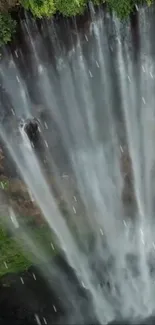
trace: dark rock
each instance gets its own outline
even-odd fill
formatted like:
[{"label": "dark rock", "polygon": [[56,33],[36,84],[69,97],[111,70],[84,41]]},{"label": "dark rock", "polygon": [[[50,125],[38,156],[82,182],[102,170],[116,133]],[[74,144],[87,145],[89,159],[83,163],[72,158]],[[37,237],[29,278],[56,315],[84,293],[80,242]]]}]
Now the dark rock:
[{"label": "dark rock", "polygon": [[38,121],[34,119],[28,119],[22,124],[20,125],[24,127],[23,128],[28,137],[30,141],[34,143],[38,140],[39,132],[39,128]]},{"label": "dark rock", "polygon": [[[93,309],[91,304],[91,300],[86,290],[80,285],[72,268],[68,264],[62,256],[55,256],[46,266],[46,264],[39,267],[33,266],[28,269],[30,270],[17,274],[10,274],[3,276],[0,280],[0,324],[26,325],[36,325],[35,315],[37,315],[43,324],[43,317],[47,319],[47,324],[53,325],[68,324],[73,322],[68,322],[68,319],[74,315],[72,320],[77,320],[79,325],[93,324],[97,325],[97,322],[92,312]],[[45,270],[51,269],[50,275],[45,278],[42,276],[42,272],[39,271],[40,267]],[[66,295],[66,288],[67,286],[69,295]],[[35,281],[33,275],[34,273],[36,277]],[[78,317],[83,314],[82,319]],[[53,307],[54,305],[56,309],[56,313]],[[66,286],[62,282],[65,281]]]}]

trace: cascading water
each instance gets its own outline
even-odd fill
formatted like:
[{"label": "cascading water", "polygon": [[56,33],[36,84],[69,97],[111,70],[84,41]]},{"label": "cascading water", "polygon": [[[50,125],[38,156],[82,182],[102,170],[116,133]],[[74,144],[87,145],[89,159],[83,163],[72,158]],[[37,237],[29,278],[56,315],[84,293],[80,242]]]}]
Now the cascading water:
[{"label": "cascading water", "polygon": [[[121,24],[116,17],[112,17],[101,9],[96,14],[92,7],[89,29],[81,34],[74,20],[74,34],[66,28],[66,39],[71,49],[66,50],[58,36],[57,29],[53,22],[44,22],[40,31],[34,21],[27,19],[21,22],[25,44],[11,53],[6,52],[0,67],[1,84],[10,102],[10,114],[7,119],[2,115],[0,135],[18,169],[21,176],[55,236],[57,244],[62,251],[68,263],[74,271],[79,282],[89,297],[89,307],[85,309],[85,299],[76,295],[76,291],[71,287],[69,279],[64,278],[63,271],[55,266],[51,267],[41,267],[41,271],[46,279],[51,274],[58,278],[60,285],[53,285],[56,292],[65,294],[68,307],[67,324],[90,323],[94,319],[103,325],[118,319],[124,319],[134,324],[155,314],[154,298],[155,294],[155,242],[154,203],[155,195],[154,180],[155,156],[154,152],[155,124],[155,72],[153,27],[154,9],[140,9],[135,16],[138,23],[133,31],[132,20]],[[40,265],[49,265],[45,250],[38,246],[25,227],[22,231],[22,239],[40,260]],[[35,128],[34,137],[38,125],[41,148],[37,150],[25,127],[21,131],[20,122],[24,119],[31,122]],[[68,211],[67,218],[59,207],[52,187],[48,178],[50,174],[54,175],[57,192],[62,196]],[[45,170],[43,162],[46,158],[47,170]],[[134,37],[138,37],[134,45]],[[35,117],[35,124],[31,119]],[[42,116],[47,113],[47,118]]]}]

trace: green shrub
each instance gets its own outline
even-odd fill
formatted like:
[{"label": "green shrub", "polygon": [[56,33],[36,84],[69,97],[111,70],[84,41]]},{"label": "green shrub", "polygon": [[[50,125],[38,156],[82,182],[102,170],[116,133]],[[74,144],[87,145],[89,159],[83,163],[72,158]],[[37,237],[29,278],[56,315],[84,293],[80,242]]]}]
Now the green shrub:
[{"label": "green shrub", "polygon": [[0,46],[1,46],[8,43],[11,39],[13,34],[14,34],[16,25],[16,21],[12,19],[11,15],[8,13],[0,13]]},{"label": "green shrub", "polygon": [[56,10],[58,11],[65,16],[74,16],[83,13],[86,6],[87,2],[86,0],[55,0],[55,2]]},{"label": "green shrub", "polygon": [[134,2],[131,0],[107,0],[107,4],[109,5],[110,9],[111,9],[116,13],[119,18],[124,19],[122,18],[127,18],[133,10],[134,6]]},{"label": "green shrub", "polygon": [[52,0],[21,0],[21,4],[25,7],[24,8],[31,11],[33,15],[39,18],[46,16],[47,17],[51,17],[55,12],[55,8],[54,1]]}]

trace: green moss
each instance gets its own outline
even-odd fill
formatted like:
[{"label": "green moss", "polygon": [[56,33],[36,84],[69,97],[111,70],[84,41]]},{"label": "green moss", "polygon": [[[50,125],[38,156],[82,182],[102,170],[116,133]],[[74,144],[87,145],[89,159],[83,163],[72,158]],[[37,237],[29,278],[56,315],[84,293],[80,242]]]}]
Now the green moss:
[{"label": "green moss", "polygon": [[52,0],[21,0],[21,3],[24,8],[31,11],[33,15],[39,18],[46,17],[51,17],[55,12],[56,11],[54,1]]},{"label": "green moss", "polygon": [[[14,238],[8,235],[6,230],[1,225],[0,230],[0,276],[11,272],[15,273],[23,271],[27,269],[34,263],[38,263],[40,262],[34,254],[30,251],[29,247],[24,244],[22,237],[22,230],[18,236],[20,244],[17,243]],[[43,249],[49,259],[54,255],[57,254],[57,249],[53,250],[51,246],[51,241],[53,244],[53,237],[51,231],[47,226],[40,227],[42,228],[29,229],[29,233],[30,237],[38,248],[39,252],[39,248]]]},{"label": "green moss", "polygon": [[85,8],[86,8],[87,2],[86,0],[55,0],[55,2],[56,10],[65,16],[74,16],[83,13]]},{"label": "green moss", "polygon": [[16,242],[8,237],[6,232],[4,229],[0,228],[0,276],[4,275],[6,273],[11,272],[15,272],[22,271],[29,267],[31,263],[25,258]]},{"label": "green moss", "polygon": [[16,21],[12,19],[11,15],[8,13],[0,13],[0,46],[1,46],[10,42],[15,31],[16,25]]}]

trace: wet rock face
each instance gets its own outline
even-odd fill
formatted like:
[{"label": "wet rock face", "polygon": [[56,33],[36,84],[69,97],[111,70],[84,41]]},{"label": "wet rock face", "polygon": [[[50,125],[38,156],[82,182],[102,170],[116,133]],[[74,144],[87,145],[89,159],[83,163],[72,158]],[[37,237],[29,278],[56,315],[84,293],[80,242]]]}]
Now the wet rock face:
[{"label": "wet rock face", "polygon": [[135,201],[134,187],[133,180],[133,176],[132,163],[130,155],[127,149],[124,149],[121,158],[121,171],[123,178],[124,184],[122,196],[123,202],[131,202]]},{"label": "wet rock face", "polygon": [[38,121],[34,119],[29,119],[25,121],[24,120],[23,127],[23,128],[28,137],[30,141],[34,143],[38,140],[39,132],[39,128]]},{"label": "wet rock face", "polygon": [[[41,324],[56,325],[67,324],[90,325],[99,325],[95,316],[92,312],[93,309],[91,299],[88,293],[79,283],[75,273],[62,256],[58,255],[43,265],[44,269],[51,269],[51,271],[48,275],[48,280],[45,280],[41,272],[36,266],[31,266],[27,271],[16,274],[8,274],[0,279],[0,325],[34,325]],[[72,300],[76,302],[76,307],[83,317],[80,319],[80,314],[75,312],[75,317],[73,320],[71,313],[73,307]],[[67,286],[72,298],[65,296],[66,288],[63,284],[63,279],[65,279]],[[61,282],[61,276],[59,281],[60,272],[62,272],[63,276]],[[49,284],[49,283],[53,283],[53,290]],[[35,281],[33,275],[35,275],[36,279]],[[82,320],[84,316],[85,322]]]}]

